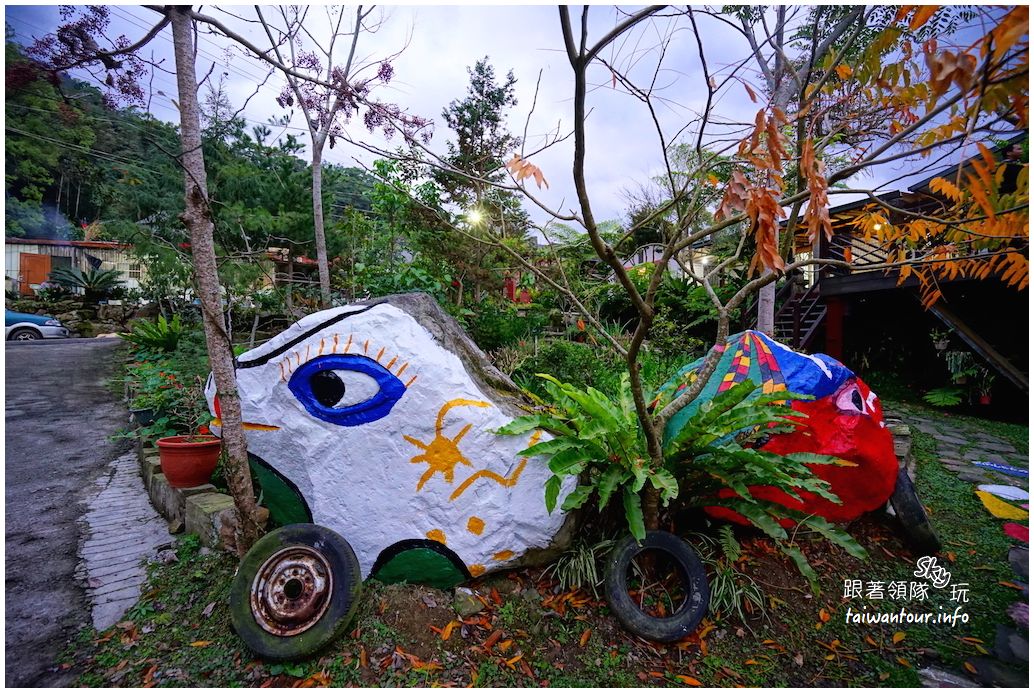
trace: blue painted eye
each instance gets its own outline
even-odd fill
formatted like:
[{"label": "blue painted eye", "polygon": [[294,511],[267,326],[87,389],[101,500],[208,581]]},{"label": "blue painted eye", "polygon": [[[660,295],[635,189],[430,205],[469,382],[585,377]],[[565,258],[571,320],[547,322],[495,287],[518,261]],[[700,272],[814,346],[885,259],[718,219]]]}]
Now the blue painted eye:
[{"label": "blue painted eye", "polygon": [[405,392],[405,387],[397,377],[375,361],[367,357],[351,354],[333,354],[316,358],[304,364],[295,371],[288,384],[290,390],[309,413],[318,419],[340,426],[357,426],[375,421],[386,416]]}]

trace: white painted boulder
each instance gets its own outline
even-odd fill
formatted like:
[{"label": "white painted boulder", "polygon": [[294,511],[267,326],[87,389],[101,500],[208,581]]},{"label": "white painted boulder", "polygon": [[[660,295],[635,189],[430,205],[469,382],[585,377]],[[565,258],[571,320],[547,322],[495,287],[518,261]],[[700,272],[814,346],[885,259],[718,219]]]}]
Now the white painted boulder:
[{"label": "white painted boulder", "polygon": [[[252,464],[274,521],[310,521],[338,532],[354,549],[364,575],[387,573],[386,579],[443,584],[501,569],[541,562],[569,542],[570,518],[559,510],[549,515],[544,504],[544,485],[550,473],[543,458],[521,458],[517,453],[547,433],[505,437],[494,431],[525,412],[516,386],[495,367],[429,295],[406,294],[324,311],[307,316],[265,344],[238,357],[237,375]],[[433,554],[449,559],[458,574],[435,572],[426,559]],[[219,413],[211,378],[206,392],[215,417]],[[568,477],[560,499],[573,490],[576,480]]]}]

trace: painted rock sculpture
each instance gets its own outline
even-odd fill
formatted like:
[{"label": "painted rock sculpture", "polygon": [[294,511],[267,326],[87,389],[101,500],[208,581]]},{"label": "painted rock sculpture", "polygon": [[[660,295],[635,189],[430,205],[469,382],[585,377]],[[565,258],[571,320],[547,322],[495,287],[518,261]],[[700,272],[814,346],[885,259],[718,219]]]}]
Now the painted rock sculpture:
[{"label": "painted rock sculpture", "polygon": [[[891,434],[886,428],[879,400],[866,384],[844,365],[825,354],[807,355],[796,352],[759,332],[747,331],[730,337],[722,358],[699,398],[672,417],[666,432],[670,435],[677,431],[702,402],[748,378],[761,386],[761,392],[789,391],[813,396],[812,400],[794,400],[791,407],[808,415],[803,426],[791,433],[772,436],[761,449],[780,454],[807,452],[836,456],[857,466],[817,465],[810,466],[817,476],[829,482],[831,491],[843,502],[839,505],[805,491],[800,491],[801,502],[772,487],[750,487],[752,495],[807,513],[819,515],[833,521],[848,521],[884,505],[894,490],[898,474],[898,464]],[[662,389],[681,389],[694,380],[702,359],[683,367]],[[715,516],[736,521],[743,521],[734,511],[713,506],[707,510]]]},{"label": "painted rock sculpture", "polygon": [[[448,586],[490,571],[540,561],[550,549],[562,548],[570,534],[564,513],[545,511],[543,487],[550,474],[543,458],[522,458],[516,454],[543,435],[501,436],[493,432],[522,413],[515,385],[492,365],[447,314],[427,295],[409,294],[324,311],[307,316],[265,344],[238,357],[236,370],[253,471],[275,524],[310,522],[335,530],[352,545],[364,576]],[[217,420],[219,411],[211,381],[206,394]],[[572,478],[561,494],[568,494],[576,482]]]}]

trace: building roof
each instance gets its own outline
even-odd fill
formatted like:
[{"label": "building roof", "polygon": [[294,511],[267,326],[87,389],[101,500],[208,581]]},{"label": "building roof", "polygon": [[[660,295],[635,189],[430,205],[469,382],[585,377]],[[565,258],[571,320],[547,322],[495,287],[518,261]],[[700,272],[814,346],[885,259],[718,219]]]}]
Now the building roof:
[{"label": "building roof", "polygon": [[5,244],[20,245],[55,246],[68,247],[74,247],[94,249],[112,249],[114,250],[131,248],[131,245],[122,243],[115,241],[100,241],[96,240],[86,241],[54,239],[12,238],[5,238]]}]

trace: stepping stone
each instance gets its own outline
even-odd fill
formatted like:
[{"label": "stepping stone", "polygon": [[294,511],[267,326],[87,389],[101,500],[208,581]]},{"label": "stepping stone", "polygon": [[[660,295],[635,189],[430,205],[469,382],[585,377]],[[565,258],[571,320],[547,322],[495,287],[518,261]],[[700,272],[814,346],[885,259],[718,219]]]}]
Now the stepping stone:
[{"label": "stepping stone", "polygon": [[967,661],[976,671],[976,676],[983,685],[1010,688],[1026,689],[1028,685],[1028,672],[1014,669],[994,659],[987,657],[977,657]]},{"label": "stepping stone", "polygon": [[941,442],[959,446],[966,445],[969,441],[955,436],[940,434],[932,434],[932,437]]},{"label": "stepping stone", "polygon": [[965,455],[966,459],[974,463],[979,462],[1008,466],[1004,457],[982,450],[976,449],[966,451]]},{"label": "stepping stone", "polygon": [[1013,501],[1025,501],[1029,500],[1029,493],[1025,490],[1010,486],[988,484],[979,486],[978,489],[981,491],[993,494],[1004,500]]},{"label": "stepping stone", "polygon": [[1029,605],[1025,602],[1016,602],[1007,608],[1007,614],[1021,627],[1029,629]]},{"label": "stepping stone", "polygon": [[1026,547],[1014,546],[1009,549],[1008,560],[1010,565],[1016,574],[1024,580],[1028,580],[1029,576],[1029,549]]},{"label": "stepping stone", "polygon": [[1022,634],[999,623],[996,627],[995,645],[994,650],[997,657],[1008,664],[1020,664],[1028,661],[1028,641]]},{"label": "stepping stone", "polygon": [[980,447],[986,450],[1008,454],[1016,454],[1016,450],[1015,447],[1009,444],[1000,442],[985,442],[987,443],[982,443]]},{"label": "stepping stone", "polygon": [[989,479],[987,475],[978,471],[971,471],[967,470],[958,474],[958,478],[963,481],[980,484],[987,483]]},{"label": "stepping stone", "polygon": [[976,494],[988,511],[995,517],[1000,519],[1017,520],[1024,520],[1029,517],[1029,513],[1006,502],[1000,499],[993,494],[983,491],[977,490]]},{"label": "stepping stone", "polygon": [[986,469],[1020,478],[1028,478],[1029,475],[1028,470],[1004,464],[1005,463],[997,463],[989,461],[976,461],[973,465]]},{"label": "stepping stone", "polygon": [[928,688],[971,688],[976,685],[973,681],[953,673],[931,667],[927,667],[918,671],[922,686]]},{"label": "stepping stone", "polygon": [[1029,531],[1028,527],[1010,522],[1003,525],[1003,529],[1008,536],[1019,540],[1029,544]]}]

